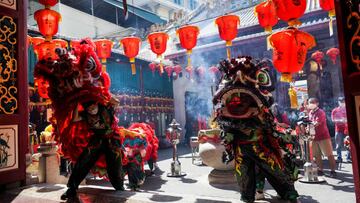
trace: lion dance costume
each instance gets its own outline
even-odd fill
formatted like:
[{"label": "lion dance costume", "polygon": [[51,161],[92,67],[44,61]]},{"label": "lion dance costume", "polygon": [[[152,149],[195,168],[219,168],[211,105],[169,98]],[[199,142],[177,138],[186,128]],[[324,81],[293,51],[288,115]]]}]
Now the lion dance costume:
[{"label": "lion dance costume", "polygon": [[[277,192],[283,199],[296,201],[298,194],[294,187],[294,180],[293,176],[294,168],[290,155],[282,152],[280,144],[282,139],[283,134],[277,131],[273,116],[269,108],[274,101],[270,92],[274,90],[274,82],[270,76],[269,66],[269,62],[263,61],[256,61],[249,57],[240,57],[227,62],[227,60],[220,62],[219,69],[223,72],[223,76],[219,84],[218,89],[214,96],[213,101],[215,108],[215,120],[222,130],[222,134],[221,138],[225,146],[225,152],[223,158],[224,163],[235,159],[235,167],[238,183],[240,187],[241,199],[246,202],[252,202],[255,200],[256,184],[256,179],[262,175],[266,177],[269,182]],[[260,170],[257,173],[256,166]]]},{"label": "lion dance costume", "polygon": [[64,49],[56,49],[58,59],[50,59],[40,60],[36,65],[34,73],[35,77],[43,79],[49,83],[48,94],[52,102],[56,123],[53,122],[55,138],[58,142],[60,146],[60,150],[64,157],[69,159],[75,163],[68,182],[68,190],[62,195],[61,199],[68,199],[76,196],[76,191],[80,183],[86,176],[91,169],[101,176],[105,175],[109,178],[111,183],[116,190],[124,190],[123,183],[124,173],[122,168],[123,154],[121,139],[119,132],[117,119],[114,115],[114,104],[116,104],[109,91],[110,83],[109,75],[101,69],[101,64],[96,54],[95,50],[96,46],[89,38],[81,41],[80,45],[76,47],[71,51]]}]

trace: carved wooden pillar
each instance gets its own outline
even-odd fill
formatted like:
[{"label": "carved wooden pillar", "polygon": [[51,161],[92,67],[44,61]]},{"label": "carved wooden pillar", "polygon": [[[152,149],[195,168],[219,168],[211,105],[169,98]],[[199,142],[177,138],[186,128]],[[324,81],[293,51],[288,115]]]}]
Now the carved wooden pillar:
[{"label": "carved wooden pillar", "polygon": [[351,145],[353,165],[354,181],[355,185],[356,201],[360,203],[360,181],[359,183],[360,145],[359,139],[360,133],[360,0],[335,0],[336,6],[336,12],[338,32],[340,53],[341,53],[341,63],[342,69],[347,112],[349,135],[351,138]]},{"label": "carved wooden pillar", "polygon": [[24,0],[9,0],[5,1],[0,1],[0,32],[2,33],[0,39],[0,119],[0,185],[12,182],[25,180],[25,154],[27,150],[28,134],[28,108],[27,61],[27,53],[26,38],[27,34],[26,11],[28,1]]}]

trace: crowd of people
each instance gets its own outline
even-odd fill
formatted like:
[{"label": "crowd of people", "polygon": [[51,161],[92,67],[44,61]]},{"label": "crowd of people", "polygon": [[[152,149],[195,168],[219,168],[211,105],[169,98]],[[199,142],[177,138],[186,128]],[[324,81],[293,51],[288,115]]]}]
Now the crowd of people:
[{"label": "crowd of people", "polygon": [[[324,175],[323,168],[323,156],[327,158],[329,162],[330,172],[329,177],[336,177],[336,162],[343,163],[343,152],[345,149],[345,156],[346,162],[351,163],[351,157],[349,149],[344,147],[344,140],[348,140],[347,120],[346,116],[345,101],[344,97],[338,97],[338,106],[331,111],[331,119],[329,118],[334,125],[334,139],[332,139],[328,124],[328,119],[325,111],[321,107],[317,98],[310,98],[303,102],[301,106],[298,110],[293,110],[287,111],[283,109],[276,103],[272,106],[272,111],[279,126],[286,128],[297,129],[297,121],[301,115],[306,116],[310,119],[315,127],[315,136],[311,143],[311,156],[315,161],[318,167],[318,175]],[[303,141],[298,138],[298,150],[299,154],[303,159],[304,155]],[[333,151],[333,146],[335,147],[336,153],[336,160]]]}]

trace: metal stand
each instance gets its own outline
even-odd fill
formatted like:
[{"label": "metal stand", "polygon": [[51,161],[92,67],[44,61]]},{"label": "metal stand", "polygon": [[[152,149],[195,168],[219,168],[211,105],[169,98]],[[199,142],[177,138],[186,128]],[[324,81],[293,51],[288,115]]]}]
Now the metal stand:
[{"label": "metal stand", "polygon": [[173,160],[171,164],[171,172],[166,175],[169,177],[181,177],[186,176],[186,173],[182,172],[181,169],[181,164],[178,158],[177,153],[177,145],[179,142],[180,134],[181,130],[179,122],[178,124],[174,118],[172,122],[169,126],[170,126],[167,130],[167,137],[171,143],[173,147]]},{"label": "metal stand", "polygon": [[304,141],[304,145],[305,149],[304,151],[306,159],[306,161],[303,167],[304,171],[304,176],[299,181],[303,183],[312,183],[312,184],[325,182],[324,178],[318,176],[318,169],[316,164],[312,159],[310,155],[310,142],[313,138],[313,136],[315,133],[314,126],[312,122],[307,120],[299,122],[300,126],[300,129],[303,129],[301,134],[303,135],[301,137]]}]

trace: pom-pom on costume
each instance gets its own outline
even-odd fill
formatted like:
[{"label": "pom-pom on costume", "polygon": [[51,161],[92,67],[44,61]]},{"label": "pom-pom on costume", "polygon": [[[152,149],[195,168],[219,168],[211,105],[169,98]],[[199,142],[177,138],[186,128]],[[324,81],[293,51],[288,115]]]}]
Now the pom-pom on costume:
[{"label": "pom-pom on costume", "polygon": [[270,92],[274,90],[274,82],[270,76],[269,62],[265,61],[260,62],[254,60],[250,57],[239,57],[230,61],[226,60],[220,62],[219,69],[224,73],[214,97],[213,101],[215,108],[215,119],[222,131],[221,138],[225,146],[225,153],[223,157],[223,161],[228,162],[234,159],[237,179],[240,187],[241,199],[246,202],[253,202],[255,198],[256,184],[256,177],[260,175],[256,173],[255,167],[258,167],[261,174],[263,174],[281,197],[288,200],[296,200],[298,194],[294,187],[294,181],[291,175],[292,171],[288,171],[281,152],[280,141],[282,134],[278,133],[274,121],[274,117],[269,108],[274,101]]},{"label": "pom-pom on costume", "polygon": [[60,151],[64,157],[69,159],[75,163],[73,170],[68,182],[68,191],[62,195],[61,199],[66,199],[75,196],[78,186],[88,173],[92,169],[101,176],[106,175],[116,190],[123,190],[123,180],[124,174],[122,168],[122,162],[123,154],[119,132],[117,119],[114,115],[114,106],[116,102],[109,92],[110,82],[109,75],[101,70],[101,64],[95,52],[96,46],[90,39],[84,39],[76,48],[71,51],[59,48],[55,50],[59,58],[53,61],[51,58],[39,61],[36,65],[34,73],[36,78],[41,78],[49,82],[48,94],[51,100],[55,118],[53,123],[55,139],[60,144]]},{"label": "pom-pom on costume", "polygon": [[124,170],[128,175],[129,185],[132,190],[137,190],[144,181],[146,175],[144,169],[144,163],[147,162],[151,171],[155,170],[154,169],[154,163],[156,163],[158,156],[158,150],[159,142],[156,136],[154,131],[151,126],[145,123],[134,123],[127,129],[120,129],[120,132],[123,139],[123,145],[125,149],[125,153],[126,159],[124,165]]}]

